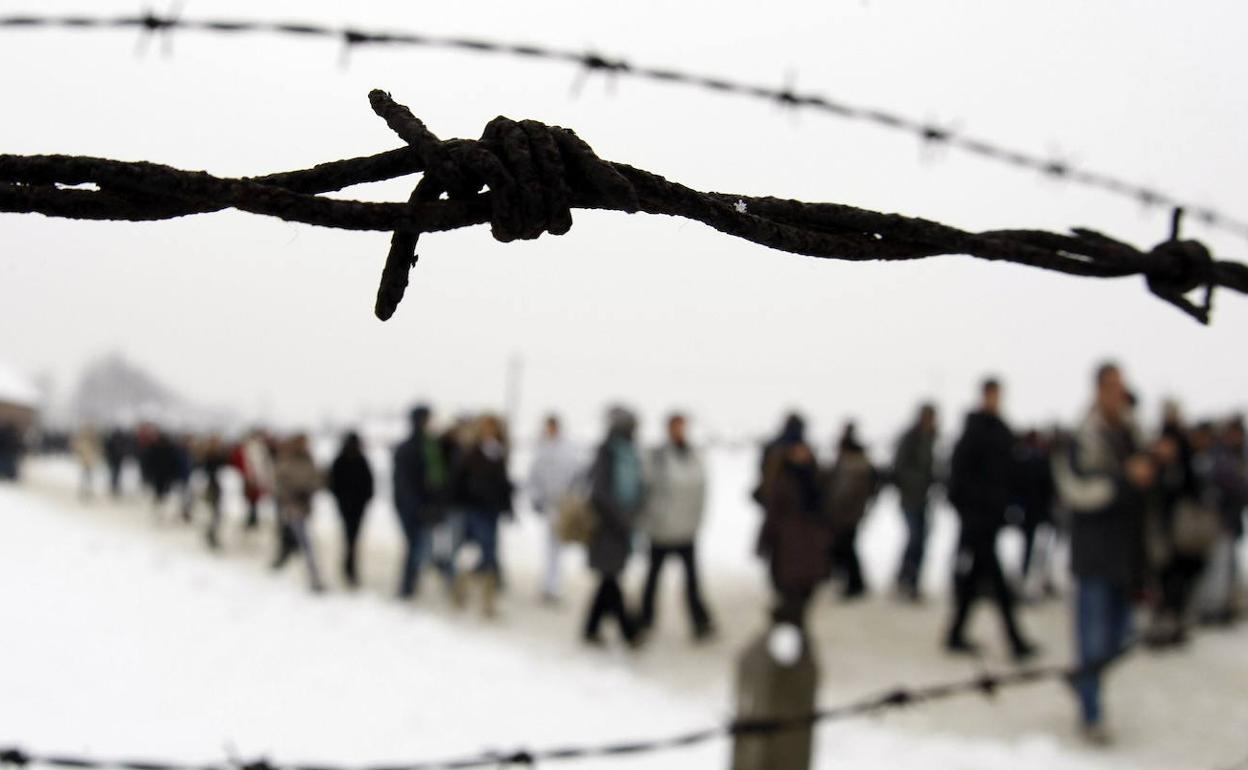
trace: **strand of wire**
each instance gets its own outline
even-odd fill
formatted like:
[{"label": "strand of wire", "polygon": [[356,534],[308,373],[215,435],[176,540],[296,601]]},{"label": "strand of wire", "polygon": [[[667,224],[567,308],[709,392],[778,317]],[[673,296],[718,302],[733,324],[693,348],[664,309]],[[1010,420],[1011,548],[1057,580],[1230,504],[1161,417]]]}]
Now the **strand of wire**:
[{"label": "strand of wire", "polygon": [[1138,647],[1138,639],[1132,639],[1113,655],[1084,665],[1037,667],[997,673],[986,672],[970,678],[921,687],[898,687],[858,701],[793,717],[769,719],[740,719],[725,724],[652,739],[612,742],[603,744],[485,752],[456,758],[377,766],[342,766],[278,762],[263,758],[247,761],[235,760],[221,764],[123,760],[104,760],[86,757],[28,752],[16,747],[0,748],[0,764],[16,767],[38,766],[94,770],[455,770],[470,768],[528,766],[561,761],[654,753],[699,745],[715,740],[743,736],[763,736],[866,716],[873,716],[935,703],[966,695],[994,696],[1003,690],[1044,682],[1072,682],[1080,677],[1100,674],[1126,657]]},{"label": "strand of wire", "polygon": [[1081,167],[1060,158],[1048,157],[971,136],[941,123],[918,120],[893,111],[853,104],[818,93],[797,91],[790,87],[767,86],[669,68],[640,65],[623,58],[605,56],[600,53],[486,39],[411,32],[366,31],[359,28],[296,22],[183,18],[176,14],[147,13],[117,16],[18,14],[0,17],[0,29],[135,29],[146,35],[160,35],[168,42],[173,32],[181,30],[232,35],[251,33],[330,39],[341,42],[344,63],[350,50],[364,46],[417,46],[563,62],[580,68],[579,84],[588,73],[605,73],[608,78],[626,77],[680,85],[771,102],[787,108],[813,111],[913,135],[926,145],[949,147],[992,161],[1040,173],[1047,177],[1137,200],[1147,207],[1183,207],[1206,226],[1248,238],[1248,221],[1212,207],[1196,204],[1148,185]]},{"label": "strand of wire", "polygon": [[[420,234],[489,223],[494,237],[502,242],[568,232],[574,208],[662,214],[698,221],[724,233],[782,251],[828,259],[897,261],[960,254],[1091,278],[1145,277],[1149,291],[1201,322],[1208,324],[1216,286],[1248,294],[1248,265],[1214,258],[1199,241],[1179,239],[1183,209],[1175,209],[1170,237],[1147,252],[1084,227],[1067,234],[1033,230],[1003,230],[973,233],[932,221],[835,204],[697,191],[643,170],[603,160],[574,131],[529,120],[515,121],[500,116],[489,122],[479,140],[439,140],[422,121],[382,90],[369,92],[370,107],[407,145],[375,155],[328,162],[306,169],[251,178],[228,178],[151,163],[65,155],[0,155],[0,212],[35,213],[61,218],[150,221],[230,209],[319,226],[393,232],[374,309],[379,319],[389,319],[405,294]],[[359,184],[424,173],[407,202],[365,202],[326,195]],[[1203,287],[1203,300],[1196,302],[1187,295]]]}]

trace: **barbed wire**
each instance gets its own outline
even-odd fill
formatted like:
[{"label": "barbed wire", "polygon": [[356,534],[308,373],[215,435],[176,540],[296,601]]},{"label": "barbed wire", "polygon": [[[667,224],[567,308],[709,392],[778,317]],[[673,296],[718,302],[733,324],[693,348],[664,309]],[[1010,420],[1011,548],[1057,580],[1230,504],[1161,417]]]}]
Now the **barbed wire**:
[{"label": "barbed wire", "polygon": [[766,736],[859,717],[870,716],[931,704],[970,694],[991,697],[1006,689],[1044,682],[1073,682],[1082,676],[1100,675],[1134,651],[1141,641],[1136,636],[1108,657],[1082,665],[1035,667],[996,673],[987,672],[968,678],[928,686],[899,687],[850,703],[793,717],[737,719],[724,724],[658,738],[587,745],[486,752],[449,759],[374,766],[343,766],[278,762],[263,758],[246,761],[235,759],[223,764],[98,759],[80,756],[29,752],[17,747],[0,748],[0,765],[72,768],[80,770],[456,770],[475,768],[537,765],[542,763],[654,753],[703,744],[719,739],[746,736]]},{"label": "barbed wire", "polygon": [[[1035,230],[964,231],[938,222],[835,204],[697,191],[644,170],[602,160],[574,131],[529,120],[515,121],[499,116],[488,123],[480,140],[440,140],[412,113],[381,90],[369,92],[370,105],[407,146],[374,155],[322,163],[311,168],[257,177],[228,178],[151,163],[65,155],[0,155],[0,212],[35,213],[64,218],[141,221],[162,220],[228,208],[317,226],[393,232],[374,308],[383,321],[392,315],[405,293],[419,235],[488,223],[495,238],[501,242],[567,233],[572,224],[572,208],[668,215],[698,221],[724,233],[789,253],[851,261],[900,261],[955,254],[1019,264],[1081,277],[1104,278],[1144,276],[1150,292],[1201,322],[1209,323],[1215,286],[1248,293],[1248,265],[1214,258],[1201,242],[1179,239],[1183,209],[1175,209],[1169,238],[1147,252],[1084,227],[1067,234]],[[325,195],[359,184],[424,173],[407,202],[364,202]],[[1194,303],[1186,294],[1203,287],[1203,301]]]},{"label": "barbed wire", "polygon": [[[88,770],[466,770],[472,768],[520,766],[532,767],[545,763],[657,753],[704,744],[718,739],[772,735],[861,717],[874,716],[940,702],[970,694],[991,698],[1004,690],[1043,682],[1073,684],[1084,676],[1099,676],[1135,652],[1144,641],[1138,634],[1128,639],[1119,650],[1101,659],[1080,665],[1025,668],[1010,672],[985,672],[972,677],[926,686],[900,686],[854,702],[793,717],[737,719],[724,724],[656,738],[534,749],[523,748],[507,751],[489,751],[447,759],[373,765],[344,766],[280,762],[264,757],[246,760],[235,757],[224,763],[209,763],[91,758],[86,756],[30,752],[15,746],[0,747],[0,766],[25,767],[38,766]],[[1216,770],[1239,770],[1248,766],[1247,758]]]},{"label": "barbed wire", "polygon": [[342,61],[347,62],[351,50],[364,46],[413,46],[555,61],[578,67],[577,89],[587,74],[604,73],[611,83],[617,76],[667,83],[770,102],[788,109],[809,110],[915,136],[926,146],[949,147],[991,161],[1042,174],[1046,177],[1134,199],[1147,207],[1184,208],[1206,226],[1248,238],[1248,221],[1212,207],[1188,201],[1151,186],[1079,166],[1065,159],[1028,152],[965,134],[949,125],[927,120],[918,120],[894,111],[853,104],[820,93],[796,91],[792,86],[768,86],[670,68],[641,65],[619,57],[609,57],[597,51],[577,51],[541,45],[403,31],[368,31],[355,27],[311,23],[225,19],[188,19],[177,13],[146,13],[121,16],[18,14],[0,17],[0,30],[23,30],[55,28],[79,30],[100,29],[135,29],[142,34],[141,42],[160,35],[168,47],[175,30],[228,35],[265,34],[336,40],[342,44]]}]

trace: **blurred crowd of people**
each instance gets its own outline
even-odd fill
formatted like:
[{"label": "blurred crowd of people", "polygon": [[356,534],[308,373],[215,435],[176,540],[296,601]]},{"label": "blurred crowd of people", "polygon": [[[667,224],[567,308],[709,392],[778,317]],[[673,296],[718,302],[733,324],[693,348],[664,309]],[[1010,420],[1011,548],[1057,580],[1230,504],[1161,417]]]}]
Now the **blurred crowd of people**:
[{"label": "blurred crowd of people", "polygon": [[[859,597],[864,589],[856,548],[857,532],[871,499],[884,483],[896,484],[908,534],[896,583],[900,598],[920,601],[919,579],[927,538],[929,505],[940,488],[958,514],[960,525],[954,569],[953,611],[943,643],[951,654],[977,654],[980,647],[965,635],[970,612],[984,597],[996,604],[1011,653],[1021,663],[1040,652],[1023,630],[1018,617],[1018,587],[1031,597],[1056,594],[1051,566],[1058,541],[1069,540],[1078,659],[1087,670],[1075,682],[1085,734],[1094,743],[1110,740],[1101,709],[1099,668],[1132,641],[1134,608],[1142,606],[1150,619],[1139,635],[1145,644],[1161,648],[1183,645],[1192,622],[1231,623],[1243,607],[1236,557],[1248,495],[1248,460],[1242,416],[1187,425],[1175,404],[1168,404],[1154,431],[1143,431],[1132,396],[1117,365],[1106,363],[1095,371],[1090,409],[1074,431],[1029,431],[1017,436],[1002,418],[1002,384],[994,378],[983,381],[978,408],[970,412],[946,462],[938,454],[938,422],[935,407],[925,404],[898,443],[891,468],[874,469],[866,459],[852,425],[847,426],[831,463],[819,464],[798,414],[789,416],[776,438],[763,451],[760,483],[754,495],[766,512],[758,551],[768,562],[778,600],[776,620],[801,626],[812,593],[825,581],[840,581],[845,599]],[[1000,532],[1012,524],[1023,533],[1024,556],[1012,580],[997,555]]]},{"label": "blurred crowd of people", "polygon": [[[1135,637],[1132,619],[1139,607],[1149,619],[1139,635],[1153,647],[1182,646],[1192,622],[1231,623],[1242,609],[1236,551],[1248,497],[1248,460],[1242,416],[1188,424],[1173,403],[1147,432],[1119,367],[1107,363],[1095,371],[1089,411],[1075,428],[1014,432],[1002,417],[1003,383],[987,378],[955,441],[943,441],[937,407],[923,403],[886,463],[873,463],[852,422],[846,424],[825,461],[808,439],[804,417],[790,413],[774,438],[763,446],[753,496],[763,512],[756,545],[775,590],[774,620],[803,628],[815,591],[829,583],[848,602],[868,593],[856,542],[864,520],[883,487],[894,486],[906,532],[893,592],[901,602],[923,602],[922,579],[933,505],[942,493],[959,515],[951,614],[942,644],[950,654],[979,654],[979,645],[967,635],[969,616],[983,599],[995,604],[1011,655],[1022,663],[1040,653],[1019,619],[1021,605],[1058,595],[1055,553],[1069,550],[1078,657],[1089,665],[1113,656]],[[429,406],[412,409],[408,435],[392,449],[390,490],[405,544],[395,593],[404,600],[418,595],[428,571],[457,607],[473,604],[492,618],[505,583],[499,523],[515,516],[515,492],[522,487],[546,530],[539,597],[552,605],[563,600],[562,555],[569,544],[583,544],[597,584],[581,630],[586,644],[603,645],[606,623],[630,646],[642,645],[655,625],[659,582],[665,565],[674,559],[684,573],[685,607],[693,640],[712,640],[717,627],[699,580],[698,542],[707,503],[708,471],[703,451],[690,441],[687,416],[671,413],[658,446],[640,446],[635,413],[620,405],[609,410],[604,438],[590,454],[569,441],[557,416],[546,417],[523,483],[512,481],[507,426],[493,413],[461,418],[439,429]],[[111,495],[122,495],[125,464],[133,462],[157,512],[202,522],[206,546],[220,550],[227,468],[240,482],[243,530],[254,530],[270,517],[275,531],[274,570],[301,553],[313,592],[326,586],[308,524],[314,497],[323,489],[333,497],[343,526],[342,581],[353,588],[360,582],[359,534],[368,509],[379,488],[360,435],[347,432],[329,466],[318,467],[303,433],[279,438],[258,429],[230,443],[218,435],[177,435],[143,424],[136,431],[82,429],[69,442],[81,470],[81,495],[89,499],[103,470]],[[1100,674],[1089,671],[1076,682],[1085,733],[1095,742],[1108,740],[1100,703]],[[1016,526],[1024,542],[1021,563],[1003,566],[998,551],[999,535]],[[621,577],[637,548],[647,563],[639,594],[631,598]]]}]

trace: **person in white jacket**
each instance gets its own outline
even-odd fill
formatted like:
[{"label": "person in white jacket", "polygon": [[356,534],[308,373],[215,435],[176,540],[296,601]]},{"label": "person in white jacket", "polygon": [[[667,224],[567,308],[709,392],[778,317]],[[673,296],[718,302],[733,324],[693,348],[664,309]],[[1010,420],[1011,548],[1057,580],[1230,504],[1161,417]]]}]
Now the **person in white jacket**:
[{"label": "person in white jacket", "polygon": [[528,478],[527,489],[530,501],[536,512],[544,517],[547,531],[547,546],[546,565],[541,587],[543,601],[553,604],[561,599],[561,578],[560,559],[563,545],[556,532],[555,522],[559,500],[571,487],[583,469],[583,461],[575,446],[563,436],[559,417],[553,414],[546,417],[543,428],[543,434],[537,446]]},{"label": "person in white jacket", "polygon": [[686,601],[695,639],[701,641],[713,637],[714,627],[699,588],[695,543],[703,518],[706,495],[706,472],[701,452],[688,442],[686,417],[678,413],[670,416],[667,425],[668,438],[665,444],[651,451],[646,458],[646,481],[649,494],[642,520],[642,527],[649,539],[649,565],[639,622],[644,633],[654,624],[658,581],[665,560],[670,556],[676,556],[684,564]]}]

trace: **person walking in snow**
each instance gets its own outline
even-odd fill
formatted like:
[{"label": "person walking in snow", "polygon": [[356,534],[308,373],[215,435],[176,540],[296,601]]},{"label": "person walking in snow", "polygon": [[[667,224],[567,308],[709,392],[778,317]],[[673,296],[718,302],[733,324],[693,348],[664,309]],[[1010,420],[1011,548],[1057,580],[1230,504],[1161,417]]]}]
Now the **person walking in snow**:
[{"label": "person walking in snow", "polygon": [[274,570],[279,570],[296,550],[302,550],[307,564],[311,590],[316,594],[325,589],[319,571],[314,547],[308,528],[314,494],[324,486],[324,479],[312,459],[306,434],[296,434],[281,445],[275,467],[275,493],[279,517],[283,524],[290,532],[291,538],[281,542],[279,551],[272,565]]},{"label": "person walking in snow", "polygon": [[830,575],[833,529],[823,510],[817,464],[812,449],[805,439],[805,422],[799,415],[791,414],[786,420],[781,433],[764,449],[761,480],[753,496],[762,507],[764,516],[757,540],[756,552],[767,562],[777,602],[772,614],[774,621],[804,627],[806,609],[815,590]]},{"label": "person walking in snow", "polygon": [[640,631],[648,634],[655,621],[658,580],[667,557],[675,557],[683,565],[686,604],[694,638],[701,642],[714,636],[714,626],[701,592],[696,557],[696,540],[703,520],[706,501],[707,475],[702,453],[688,441],[687,419],[677,412],[667,419],[667,442],[648,453],[645,465],[647,497],[641,520],[642,529],[649,541],[649,563],[639,619]]},{"label": "person walking in snow", "polygon": [[[406,550],[402,567],[398,595],[400,599],[410,598],[418,592],[421,567],[430,554],[432,529],[443,518],[443,508],[450,481],[450,473],[441,442],[429,429],[431,411],[427,406],[419,405],[410,412],[410,434],[394,450],[392,472],[394,506],[406,541]],[[447,570],[446,575],[449,584],[450,574]]]},{"label": "person walking in snow", "polygon": [[636,622],[629,610],[619,580],[630,556],[634,532],[646,495],[642,464],[635,437],[637,424],[634,414],[626,408],[617,406],[609,410],[607,436],[598,448],[590,473],[590,504],[596,516],[596,524],[588,545],[589,564],[600,580],[585,623],[583,637],[587,644],[602,645],[601,626],[605,619],[614,618],[626,643],[633,647],[641,641]]},{"label": "person walking in snow", "polygon": [[1105,724],[1101,702],[1102,666],[1122,652],[1132,632],[1132,595],[1142,581],[1144,565],[1144,524],[1149,491],[1155,483],[1157,468],[1142,444],[1131,416],[1130,398],[1118,366],[1106,363],[1096,371],[1094,402],[1068,446],[1053,452],[1054,479],[1061,499],[1071,516],[1071,570],[1075,579],[1074,602],[1075,635],[1079,664],[1086,669],[1072,681],[1079,700],[1082,732],[1087,740],[1096,744],[1107,744],[1112,737]]},{"label": "person walking in snow", "polygon": [[355,587],[359,584],[357,564],[357,543],[367,505],[374,495],[374,478],[359,435],[353,431],[346,434],[340,449],[331,466],[328,487],[335,499],[344,530],[344,545],[343,576],[348,586]]},{"label": "person walking in snow", "polygon": [[869,460],[864,446],[858,442],[854,422],[848,422],[837,446],[837,457],[832,467],[822,474],[821,483],[824,514],[833,529],[832,558],[833,569],[840,572],[844,580],[842,596],[846,601],[861,598],[867,592],[856,544],[859,527],[880,485],[879,474]]},{"label": "person walking in snow", "polygon": [[535,512],[543,517],[546,543],[546,559],[541,588],[542,600],[549,604],[559,603],[562,594],[560,563],[563,545],[555,530],[559,501],[571,488],[585,468],[579,451],[564,437],[559,417],[551,413],[544,421],[542,436],[537,445],[528,477],[527,493]]},{"label": "person walking in snow", "polygon": [[893,464],[893,480],[897,487],[907,532],[906,543],[897,580],[898,594],[909,601],[921,601],[920,584],[928,534],[928,509],[930,492],[936,480],[935,444],[937,437],[937,414],[934,404],[924,403],[920,408],[916,421],[903,435],[898,443]]},{"label": "person walking in snow", "polygon": [[502,420],[495,415],[487,414],[478,419],[474,441],[455,469],[453,485],[465,507],[465,541],[475,543],[480,556],[471,576],[456,576],[463,588],[457,589],[456,596],[463,596],[469,578],[479,584],[483,612],[488,618],[496,615],[496,597],[499,586],[499,559],[498,530],[500,517],[512,515],[513,486],[508,474],[508,448]]},{"label": "person walking in snow", "polygon": [[1001,387],[997,380],[989,378],[982,383],[980,408],[968,414],[964,431],[954,449],[949,486],[949,498],[959,515],[960,529],[954,576],[956,601],[954,615],[945,640],[945,648],[951,653],[976,654],[979,648],[965,637],[965,629],[972,610],[986,585],[997,605],[1014,659],[1021,663],[1037,654],[1037,648],[1024,637],[1015,617],[1015,597],[1002,569],[996,550],[998,535],[1005,522],[1005,513],[1012,494],[1014,435],[1000,416]]}]

